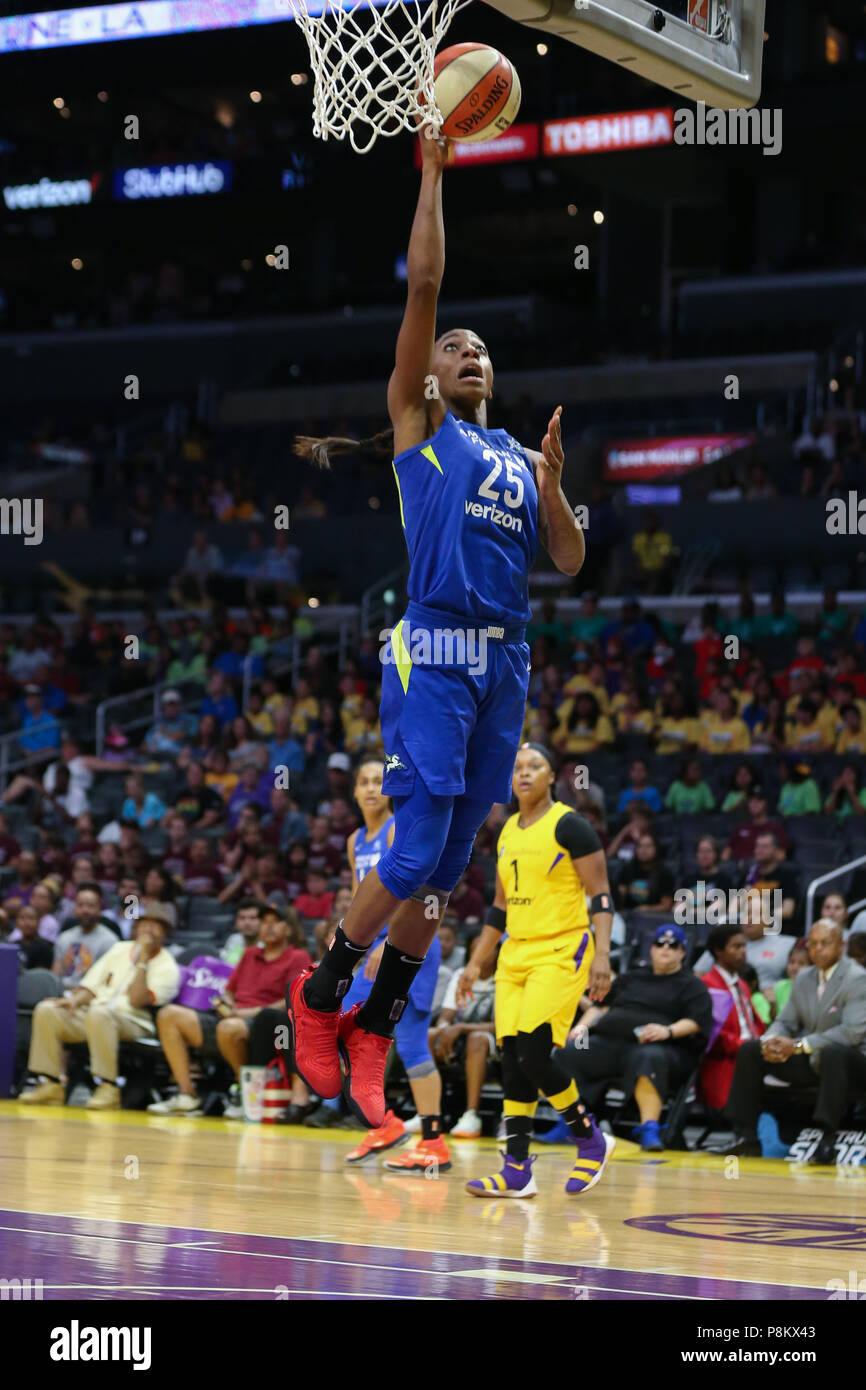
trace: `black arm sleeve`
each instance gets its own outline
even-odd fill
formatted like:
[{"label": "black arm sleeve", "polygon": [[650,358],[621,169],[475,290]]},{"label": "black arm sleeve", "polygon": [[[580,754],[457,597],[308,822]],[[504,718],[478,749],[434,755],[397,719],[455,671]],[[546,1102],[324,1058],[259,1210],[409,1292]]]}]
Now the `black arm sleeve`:
[{"label": "black arm sleeve", "polygon": [[571,858],[581,858],[603,849],[599,836],[584,818],[575,812],[568,812],[561,817],[555,828],[555,841],[567,851]]}]

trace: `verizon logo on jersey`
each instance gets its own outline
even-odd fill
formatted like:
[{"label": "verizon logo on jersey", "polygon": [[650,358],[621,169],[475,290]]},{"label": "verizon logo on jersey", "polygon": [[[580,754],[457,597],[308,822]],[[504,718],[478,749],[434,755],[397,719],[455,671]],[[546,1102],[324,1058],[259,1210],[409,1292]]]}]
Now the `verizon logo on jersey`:
[{"label": "verizon logo on jersey", "polygon": [[465,504],[465,514],[480,518],[488,518],[495,524],[507,529],[522,532],[522,518],[495,506],[491,504],[486,505],[466,499]]}]

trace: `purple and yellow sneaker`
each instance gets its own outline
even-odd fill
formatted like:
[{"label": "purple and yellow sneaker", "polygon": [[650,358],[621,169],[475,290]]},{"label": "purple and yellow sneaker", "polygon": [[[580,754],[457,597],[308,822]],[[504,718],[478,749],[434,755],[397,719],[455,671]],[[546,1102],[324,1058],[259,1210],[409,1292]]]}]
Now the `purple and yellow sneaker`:
[{"label": "purple and yellow sneaker", "polygon": [[466,1183],[466,1191],[477,1197],[527,1198],[536,1196],[538,1190],[532,1172],[532,1166],[535,1160],[533,1155],[520,1163],[503,1152],[503,1168],[499,1173],[480,1179],[472,1180]]},{"label": "purple and yellow sneaker", "polygon": [[577,1157],[565,1187],[567,1194],[581,1194],[589,1190],[600,1180],[607,1162],[615,1148],[616,1142],[613,1136],[605,1134],[596,1124],[593,1118],[592,1135],[586,1139],[577,1141]]}]

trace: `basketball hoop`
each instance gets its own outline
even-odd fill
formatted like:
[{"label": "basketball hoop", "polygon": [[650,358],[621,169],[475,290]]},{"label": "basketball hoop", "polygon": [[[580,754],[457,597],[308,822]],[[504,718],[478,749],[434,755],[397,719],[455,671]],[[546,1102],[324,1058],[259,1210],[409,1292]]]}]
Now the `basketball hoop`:
[{"label": "basketball hoop", "polygon": [[443,120],[435,102],[433,79],[434,57],[456,11],[471,0],[380,0],[373,4],[355,0],[283,0],[303,31],[309,47],[314,81],[313,130],[318,138],[348,139],[358,153],[367,153],[378,136],[392,136],[404,130],[415,130],[419,123],[435,131]]}]

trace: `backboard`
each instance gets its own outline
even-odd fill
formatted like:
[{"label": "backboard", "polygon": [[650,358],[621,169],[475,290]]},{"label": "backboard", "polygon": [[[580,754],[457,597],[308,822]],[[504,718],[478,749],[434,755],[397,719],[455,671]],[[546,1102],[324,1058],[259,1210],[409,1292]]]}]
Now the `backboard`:
[{"label": "backboard", "polygon": [[709,106],[727,108],[754,106],[760,96],[766,0],[616,0],[486,0],[493,8],[530,28],[568,40],[690,99],[704,102]]}]

